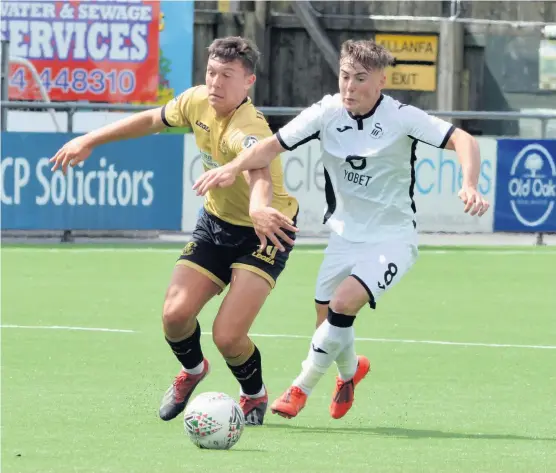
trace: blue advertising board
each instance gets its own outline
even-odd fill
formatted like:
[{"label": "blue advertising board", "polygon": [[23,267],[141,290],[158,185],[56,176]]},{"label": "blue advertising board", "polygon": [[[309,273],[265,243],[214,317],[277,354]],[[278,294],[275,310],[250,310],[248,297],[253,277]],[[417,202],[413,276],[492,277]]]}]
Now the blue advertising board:
[{"label": "blue advertising board", "polygon": [[497,156],[496,195],[494,214],[494,231],[525,232],[556,232],[556,140],[541,140],[499,139]]},{"label": "blue advertising board", "polygon": [[93,151],[89,159],[73,168],[64,176],[61,171],[51,172],[52,165],[49,160],[63,144],[77,135],[69,134],[33,133],[8,133],[2,134],[1,186],[0,188],[2,229],[35,230],[89,229],[94,230],[181,230],[182,209],[184,138],[176,135],[153,136],[103,145]]},{"label": "blue advertising board", "polygon": [[165,103],[192,86],[193,76],[194,26],[194,20],[195,14],[193,1],[185,1],[163,0],[160,4],[161,15],[159,27],[160,31],[159,86],[159,103]]}]

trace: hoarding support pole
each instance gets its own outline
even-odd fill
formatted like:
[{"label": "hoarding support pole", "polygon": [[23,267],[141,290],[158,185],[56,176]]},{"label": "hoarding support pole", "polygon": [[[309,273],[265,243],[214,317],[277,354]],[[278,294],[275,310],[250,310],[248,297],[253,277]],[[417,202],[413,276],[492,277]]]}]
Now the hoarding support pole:
[{"label": "hoarding support pole", "polygon": [[[9,101],[9,62],[10,64],[9,55],[9,41],[3,40],[1,43],[1,82],[0,93],[2,101]],[[1,124],[0,126],[2,131],[7,131],[7,125],[8,107],[1,107],[1,117],[0,115]]]},{"label": "hoarding support pole", "polygon": [[[467,103],[461,103],[462,91],[462,78],[464,66],[463,60],[464,40],[464,31],[463,24],[448,20],[441,21],[439,42],[440,46],[438,63],[439,69],[438,76],[437,99],[437,108],[444,111],[465,110],[469,107]],[[455,119],[450,120],[456,126],[460,125],[459,120]]]},{"label": "hoarding support pole", "polygon": [[61,243],[69,243],[74,241],[74,238],[72,234],[71,230],[64,230],[61,239]]},{"label": "hoarding support pole", "polygon": [[[61,243],[69,243],[74,242],[74,238],[70,229],[66,229],[65,231],[64,229],[61,239]],[[75,110],[71,108],[68,112],[68,117],[67,132],[72,134],[73,130],[73,121]]]},{"label": "hoarding support pole", "polygon": [[[547,133],[548,123],[547,119],[541,119],[541,139],[546,139],[547,137]],[[542,232],[538,232],[537,234],[536,232],[536,239],[535,244],[538,246],[544,246],[545,244],[543,236],[544,236]]]}]

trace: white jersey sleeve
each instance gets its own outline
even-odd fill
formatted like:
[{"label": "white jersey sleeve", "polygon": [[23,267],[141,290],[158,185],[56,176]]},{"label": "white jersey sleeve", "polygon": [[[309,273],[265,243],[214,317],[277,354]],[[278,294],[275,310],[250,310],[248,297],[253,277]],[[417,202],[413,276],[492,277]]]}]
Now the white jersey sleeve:
[{"label": "white jersey sleeve", "polygon": [[280,129],[275,135],[283,148],[289,151],[293,150],[299,146],[319,137],[322,126],[323,107],[322,100],[305,109],[296,117]]},{"label": "white jersey sleeve", "polygon": [[424,111],[416,107],[412,106],[402,105],[399,110],[400,118],[408,136],[419,141],[429,144],[438,148],[444,148],[455,129],[453,125],[446,121],[430,115]]}]

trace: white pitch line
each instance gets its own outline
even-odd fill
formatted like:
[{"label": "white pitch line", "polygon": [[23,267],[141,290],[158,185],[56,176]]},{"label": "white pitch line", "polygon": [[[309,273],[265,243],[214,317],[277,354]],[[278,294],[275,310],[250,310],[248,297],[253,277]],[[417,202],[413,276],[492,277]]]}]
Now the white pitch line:
[{"label": "white pitch line", "polygon": [[422,253],[427,254],[473,254],[477,255],[481,254],[494,255],[538,255],[542,254],[549,255],[556,255],[556,250],[537,250],[533,249],[515,250],[483,250],[479,249],[475,250],[458,250],[457,248],[453,250],[445,250],[423,249],[418,250]]},{"label": "white pitch line", "polygon": [[[361,342],[395,343],[408,344],[418,344],[441,345],[471,347],[506,348],[540,349],[551,350],[556,350],[556,346],[546,345],[497,344],[493,343],[460,342],[424,340],[400,339],[373,338],[361,337],[354,340]],[[2,329],[6,328],[23,329],[45,329],[58,330],[81,331],[109,332],[122,333],[139,333],[133,330],[125,329],[95,328],[89,327],[57,326],[37,326],[15,325],[0,325]],[[249,335],[254,337],[284,339],[297,339],[310,340],[313,336],[290,334],[270,334],[250,333]],[[212,335],[212,332],[202,332],[202,335]]]},{"label": "white pitch line", "polygon": [[[365,342],[393,343],[412,344],[446,345],[452,346],[477,347],[502,348],[518,348],[537,349],[556,350],[556,346],[546,345],[531,345],[509,344],[498,344],[486,343],[464,342],[441,341],[425,340],[397,339],[375,338],[369,338],[363,337],[361,338],[355,338],[356,341]],[[312,336],[289,334],[264,334],[250,333],[249,335],[254,337],[273,338],[296,339],[303,339],[308,340],[312,339]],[[202,332],[203,335],[211,335],[211,332]]]},{"label": "white pitch line", "polygon": [[[179,254],[180,248],[175,249],[150,247],[140,248],[117,248],[113,247],[103,248],[86,248],[72,247],[68,248],[34,247],[27,248],[23,247],[2,247],[2,252],[11,252],[15,253],[28,252],[60,253],[67,252],[82,254],[99,253],[168,253]],[[430,248],[421,248],[419,251],[424,254],[435,254],[439,255],[452,254],[471,254],[494,255],[556,255],[556,250],[539,250],[534,248],[518,250],[492,250],[480,249],[460,250],[456,247],[452,250],[445,249],[441,250],[437,250]],[[302,245],[296,248],[296,253],[315,254],[324,255],[324,249],[304,249]]]},{"label": "white pitch line", "polygon": [[539,349],[552,350],[556,350],[556,346],[546,345],[531,345],[509,344],[478,343],[474,342],[458,342],[444,341],[422,340],[391,339],[369,338],[356,338],[357,341],[368,341],[390,343],[411,343],[420,344],[443,345],[471,347],[507,348]]},{"label": "white pitch line", "polygon": [[98,328],[88,327],[59,326],[36,326],[14,325],[0,325],[0,328],[29,329],[42,329],[61,330],[80,331],[103,332],[129,333],[136,333],[134,330],[122,329]]},{"label": "white pitch line", "polygon": [[[483,250],[479,249],[475,250],[461,250],[456,248],[449,250],[439,250],[428,248],[423,248],[419,249],[420,253],[429,255],[430,254],[438,255],[455,254],[473,254],[477,255],[481,254],[492,255],[548,255],[556,255],[556,250],[537,250],[533,249],[515,250]],[[303,250],[302,248],[297,250],[299,252],[314,254],[324,254],[324,250],[319,250],[311,249]]]},{"label": "white pitch line", "polygon": [[33,252],[56,253],[65,253],[63,252],[84,254],[97,253],[171,253],[178,254],[181,250],[177,246],[175,249],[150,247],[140,248],[117,248],[113,247],[85,248],[76,247],[60,248],[44,247],[46,248],[36,247],[27,248],[23,247],[2,247],[2,252],[12,252],[16,253],[21,252]]}]

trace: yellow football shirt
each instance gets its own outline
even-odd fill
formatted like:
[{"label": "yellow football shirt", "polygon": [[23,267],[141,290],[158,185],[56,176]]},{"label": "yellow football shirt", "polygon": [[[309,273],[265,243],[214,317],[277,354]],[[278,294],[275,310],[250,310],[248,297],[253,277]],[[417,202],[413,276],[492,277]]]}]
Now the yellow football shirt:
[{"label": "yellow football shirt", "polygon": [[[165,105],[162,110],[162,120],[168,126],[184,127],[189,125],[193,130],[197,145],[201,153],[204,169],[209,170],[232,161],[242,150],[251,146],[258,141],[273,135],[263,115],[254,106],[249,97],[226,117],[217,117],[215,112],[208,102],[208,94],[206,86],[198,86],[189,89]],[[205,207],[208,212],[229,223],[244,226],[253,226],[249,213],[249,186],[243,175],[239,175],[233,185],[227,188],[210,190],[206,195]],[[284,182],[281,160],[279,156],[270,164],[273,192],[272,207],[291,218],[298,212],[298,201],[286,192]]]}]

